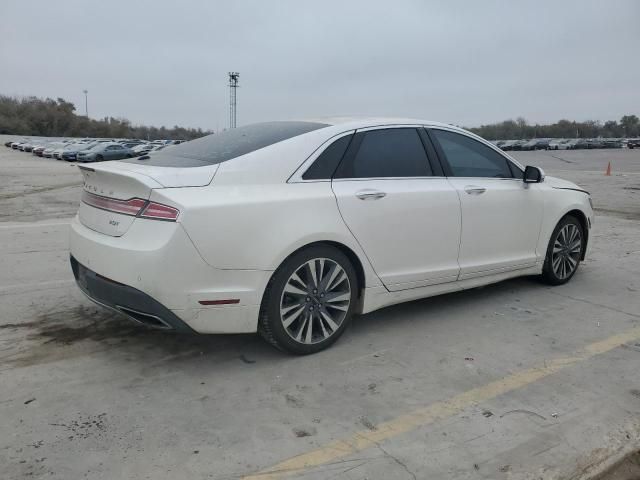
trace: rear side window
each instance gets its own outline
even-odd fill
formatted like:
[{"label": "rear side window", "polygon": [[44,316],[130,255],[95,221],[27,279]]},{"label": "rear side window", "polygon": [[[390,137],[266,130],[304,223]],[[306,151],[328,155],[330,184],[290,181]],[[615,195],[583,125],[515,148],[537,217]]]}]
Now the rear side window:
[{"label": "rear side window", "polygon": [[430,131],[435,139],[439,144],[451,169],[453,176],[458,177],[508,178],[513,178],[507,159],[491,148],[476,140],[464,135],[444,130],[432,129]]},{"label": "rear side window", "polygon": [[413,177],[432,176],[432,171],[425,150],[419,135],[415,128],[397,128],[395,129],[374,130],[363,133],[363,138],[355,155],[344,160],[334,178],[370,178],[393,177]]},{"label": "rear side window", "polygon": [[218,164],[288,139],[328,126],[327,124],[308,122],[285,121],[283,122],[268,122],[249,125],[206,136],[198,139],[172,146],[164,150],[154,152],[149,159],[134,159],[126,161],[130,163],[169,167],[197,167]]},{"label": "rear side window", "polygon": [[353,135],[347,135],[330,144],[317,158],[301,177],[305,180],[310,180],[331,179],[332,176],[343,157],[348,147]]}]

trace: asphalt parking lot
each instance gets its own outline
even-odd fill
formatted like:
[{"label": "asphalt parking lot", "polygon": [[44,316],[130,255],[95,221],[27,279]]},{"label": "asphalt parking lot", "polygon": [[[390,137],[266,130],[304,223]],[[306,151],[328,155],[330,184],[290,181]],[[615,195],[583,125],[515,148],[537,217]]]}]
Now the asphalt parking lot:
[{"label": "asphalt parking lot", "polygon": [[[235,479],[239,478],[370,479],[574,479],[590,477],[640,447],[640,150],[615,150],[512,152],[521,163],[541,166],[549,174],[575,181],[592,192],[597,214],[590,254],[570,284],[551,288],[529,278],[387,308],[358,318],[332,349],[307,357],[293,357],[278,352],[253,335],[187,336],[147,330],[102,310],[84,298],[74,284],[68,263],[67,228],[80,200],[81,176],[72,164],[1,148],[0,153],[0,438],[0,478],[95,479]],[[609,161],[613,176],[603,175]]]}]

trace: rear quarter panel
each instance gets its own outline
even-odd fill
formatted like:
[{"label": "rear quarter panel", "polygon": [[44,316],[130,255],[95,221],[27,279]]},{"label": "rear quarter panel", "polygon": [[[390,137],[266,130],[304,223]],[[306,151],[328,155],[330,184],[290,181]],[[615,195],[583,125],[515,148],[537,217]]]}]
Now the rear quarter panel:
[{"label": "rear quarter panel", "polygon": [[151,199],[176,205],[182,210],[180,221],[202,257],[211,266],[222,269],[275,270],[291,253],[308,244],[321,241],[333,241],[347,246],[359,257],[364,269],[367,287],[380,284],[362,250],[342,220],[329,182],[230,185],[224,184],[218,186],[215,181],[209,187],[153,190]]}]

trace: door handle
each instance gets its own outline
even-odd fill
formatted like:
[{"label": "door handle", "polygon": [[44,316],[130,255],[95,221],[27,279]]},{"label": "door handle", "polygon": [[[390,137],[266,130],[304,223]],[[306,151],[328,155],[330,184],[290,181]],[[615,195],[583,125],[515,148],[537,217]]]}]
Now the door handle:
[{"label": "door handle", "polygon": [[470,185],[464,187],[465,192],[471,195],[479,195],[485,192],[487,188]]},{"label": "door handle", "polygon": [[365,190],[358,191],[355,196],[362,200],[375,200],[380,199],[386,196],[386,193],[381,191],[369,189]]}]

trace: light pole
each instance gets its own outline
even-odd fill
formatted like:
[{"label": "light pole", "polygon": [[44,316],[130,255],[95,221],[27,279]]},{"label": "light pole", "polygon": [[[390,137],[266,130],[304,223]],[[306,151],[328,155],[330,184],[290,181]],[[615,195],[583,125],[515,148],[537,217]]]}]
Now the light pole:
[{"label": "light pole", "polygon": [[230,116],[229,125],[230,129],[236,128],[237,120],[237,96],[236,92],[238,87],[239,79],[239,72],[229,72],[230,101]]},{"label": "light pole", "polygon": [[88,90],[84,89],[83,92],[85,96],[85,115],[88,119]]}]

